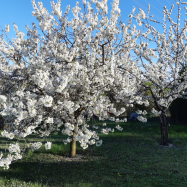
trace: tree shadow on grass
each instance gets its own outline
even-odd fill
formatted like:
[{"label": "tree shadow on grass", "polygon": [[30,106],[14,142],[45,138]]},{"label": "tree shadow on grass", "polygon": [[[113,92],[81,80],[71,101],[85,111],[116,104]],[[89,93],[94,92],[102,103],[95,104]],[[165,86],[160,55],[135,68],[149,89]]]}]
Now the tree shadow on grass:
[{"label": "tree shadow on grass", "polygon": [[[2,178],[6,178],[10,180],[9,183],[13,179],[23,182],[23,181],[27,182],[31,181],[33,183],[39,182],[39,184],[50,186],[65,186],[68,184],[73,187],[78,186],[95,186],[122,186],[123,182],[119,179],[117,174],[121,167],[120,161],[124,161],[126,163],[130,162],[125,159],[135,161],[138,159],[132,158],[134,154],[134,150],[141,150],[140,143],[143,137],[130,136],[121,138],[110,137],[106,137],[102,137],[103,141],[103,146],[99,147],[91,147],[87,150],[77,150],[78,157],[81,155],[85,156],[77,160],[67,160],[66,156],[59,155],[55,155],[39,152],[34,153],[25,157],[24,159],[10,165],[10,169],[5,171],[2,169],[0,169],[0,175]],[[152,140],[147,140],[144,143],[144,149],[146,148],[147,142]]]},{"label": "tree shadow on grass", "polygon": [[[43,184],[49,186],[67,186],[64,184],[69,184],[73,187],[78,185],[83,187],[85,184],[85,187],[89,186],[99,186],[100,183],[102,187],[103,186],[121,186],[122,184],[121,180],[118,180],[118,177],[116,169],[120,168],[120,164],[116,163],[120,160],[124,160],[124,154],[120,154],[124,151],[127,151],[126,155],[129,154],[128,158],[132,157],[134,147],[138,151],[139,144],[143,138],[142,136],[133,135],[125,136],[122,131],[117,131],[120,133],[112,136],[107,135],[101,135],[100,139],[104,140],[103,141],[103,146],[97,147],[94,145],[90,146],[89,149],[84,150],[81,148],[79,143],[77,143],[77,153],[78,157],[83,156],[77,160],[68,160],[69,154],[67,150],[69,147],[68,143],[64,148],[64,154],[55,154],[47,153],[47,149],[44,153],[40,149],[29,155],[26,155],[24,159],[21,160],[10,165],[10,169],[6,171],[0,168],[0,176],[4,179],[5,177],[11,181],[11,179],[15,179],[22,182],[24,181],[27,182],[31,181],[33,183],[39,182],[39,184]],[[56,141],[52,143],[59,145],[63,142]],[[117,154],[118,159],[113,154],[113,153]],[[126,146],[131,148],[124,149]],[[151,140],[146,140],[147,142],[151,142]]]},{"label": "tree shadow on grass", "polygon": [[[69,184],[73,187],[80,183],[89,184],[96,186],[97,182],[102,180],[102,176],[98,174],[99,169],[103,160],[108,161],[100,157],[98,162],[98,158],[94,161],[87,160],[84,158],[68,160],[64,157],[47,154],[46,155],[42,155],[30,158],[33,161],[24,161],[20,160],[19,162],[14,163],[10,165],[10,169],[5,171],[0,168],[0,177],[8,179],[10,184],[11,179],[16,179],[19,181],[23,181],[27,182],[32,181],[32,183],[39,182],[39,184],[43,184],[49,186],[65,186],[65,184]],[[114,180],[112,185],[117,186],[120,184]],[[104,186],[108,186],[110,184],[107,182]],[[103,180],[102,184],[106,183]],[[55,162],[54,159],[58,159]]]}]

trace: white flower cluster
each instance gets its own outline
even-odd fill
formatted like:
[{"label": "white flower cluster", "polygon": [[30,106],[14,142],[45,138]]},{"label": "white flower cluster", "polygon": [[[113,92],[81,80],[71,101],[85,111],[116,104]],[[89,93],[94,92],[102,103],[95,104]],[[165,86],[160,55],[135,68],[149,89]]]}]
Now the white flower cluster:
[{"label": "white flower cluster", "polygon": [[142,122],[147,122],[147,119],[142,117],[143,116],[138,116],[137,119]]},{"label": "white flower cluster", "polygon": [[47,123],[53,123],[53,118],[48,117],[45,121]]},{"label": "white flower cluster", "polygon": [[158,111],[153,108],[152,107],[152,111],[150,111],[156,115],[160,115],[161,113],[161,111],[158,112]]},{"label": "white flower cluster", "polygon": [[53,97],[46,95],[47,96],[43,96],[43,97],[39,99],[39,101],[38,105],[41,104],[42,104],[46,107],[51,107],[52,106],[53,98]]},{"label": "white flower cluster", "polygon": [[149,106],[149,104],[148,100],[145,100],[144,103],[145,106]]},{"label": "white flower cluster", "polygon": [[6,103],[7,98],[3,95],[0,95],[0,104]]},{"label": "white flower cluster", "polygon": [[9,148],[8,148],[10,153],[11,153],[15,152],[20,153],[20,148],[18,144],[18,143],[14,144],[10,144]]},{"label": "white flower cluster", "polygon": [[42,143],[40,142],[36,142],[34,143],[28,143],[27,146],[29,149],[30,147],[33,152],[38,149],[42,146]]},{"label": "white flower cluster", "polygon": [[167,108],[168,106],[168,101],[162,98],[161,99],[157,101],[159,105],[163,106]]},{"label": "white flower cluster", "polygon": [[108,135],[109,131],[114,132],[114,129],[111,130],[111,128],[105,128],[107,129],[103,129],[100,131],[104,134]]},{"label": "white flower cluster", "polygon": [[144,109],[144,111],[139,110],[135,112],[138,114],[141,114],[146,115],[147,113]]},{"label": "white flower cluster", "polygon": [[150,49],[145,50],[144,53],[145,56],[149,56],[153,57],[158,58],[157,54],[156,56],[153,50],[149,48]]},{"label": "white flower cluster", "polygon": [[5,32],[9,32],[9,25],[5,25]]},{"label": "white flower cluster", "polygon": [[140,20],[141,19],[145,19],[146,17],[144,12],[140,7],[139,10],[140,11],[139,14],[136,14],[136,18],[138,22],[138,24],[137,22],[138,26],[142,26],[142,24]]},{"label": "white flower cluster", "polygon": [[[126,118],[119,120],[119,118],[115,118],[117,119],[113,121],[118,122],[127,122],[127,118]],[[117,116],[118,116],[118,115],[117,114]]]},{"label": "white flower cluster", "polygon": [[11,139],[13,139],[15,135],[13,133],[9,133],[5,130],[1,132],[1,136],[4,137]]},{"label": "white flower cluster", "polygon": [[62,11],[60,11],[61,1],[60,0],[56,0],[58,1],[58,4],[54,3],[54,1],[49,2],[51,3],[52,11],[53,9],[52,13],[53,15],[57,15],[59,20],[62,16]]},{"label": "white flower cluster", "polygon": [[143,101],[136,101],[137,104],[142,105],[143,103]]},{"label": "white flower cluster", "polygon": [[[72,140],[73,139],[68,137],[66,140],[63,140],[64,144],[70,143]],[[72,132],[72,134],[73,134],[73,133]],[[74,136],[74,138],[75,138],[75,137]]]},{"label": "white flower cluster", "polygon": [[33,80],[35,84],[36,84],[40,87],[43,88],[45,85],[48,80],[49,82],[48,76],[49,78],[49,72],[47,71],[44,72],[43,70],[39,69],[37,69],[34,75],[32,75],[31,79]]},{"label": "white flower cluster", "polygon": [[19,90],[21,91],[17,91],[16,90],[15,95],[23,97],[24,95],[24,94],[23,90]]},{"label": "white flower cluster", "polygon": [[7,157],[8,158],[4,158],[0,159],[0,167],[4,167],[4,169],[9,169],[9,165],[10,165],[13,158],[9,153]]},{"label": "white flower cluster", "polygon": [[26,133],[27,136],[31,134],[33,133],[31,132],[36,132],[33,130],[37,127],[35,126],[30,126],[25,129]]},{"label": "white flower cluster", "polygon": [[124,129],[122,128],[118,125],[117,124],[116,128],[121,131]]},{"label": "white flower cluster", "polygon": [[143,33],[142,36],[147,37],[147,35],[152,31],[149,29],[145,32],[147,33]]},{"label": "white flower cluster", "polygon": [[51,145],[52,143],[51,142],[47,142],[46,144],[45,142],[45,147],[46,151],[47,149],[51,149]]},{"label": "white flower cluster", "polygon": [[144,11],[140,8],[139,7],[140,14],[139,12],[141,19],[145,19],[145,15]]},{"label": "white flower cluster", "polygon": [[37,112],[35,108],[34,109],[34,105],[35,105],[37,101],[35,100],[29,99],[27,102],[28,110],[30,115],[34,117],[35,115],[36,117]]},{"label": "white flower cluster", "polygon": [[63,81],[64,80],[65,81],[61,82],[61,86],[60,84],[56,90],[56,92],[57,92],[61,93],[67,85],[68,81],[68,77],[64,77]]},{"label": "white flower cluster", "polygon": [[12,161],[17,160],[22,158],[22,154],[21,156],[20,151],[21,153],[20,148],[18,143],[14,144],[10,144],[9,148],[8,149],[10,153],[14,153],[12,154],[14,155],[8,154],[7,158],[1,158],[3,157],[3,153],[1,151],[0,158],[0,167],[4,167],[4,169],[9,169],[9,165],[10,165]]},{"label": "white flower cluster", "polygon": [[78,119],[78,125],[81,125],[83,123],[82,119]]},{"label": "white flower cluster", "polygon": [[137,104],[142,105],[144,104],[145,106],[149,106],[149,104],[148,100],[143,101],[141,97],[140,96],[136,96],[129,100],[129,103],[131,103],[135,101],[136,101]]},{"label": "white flower cluster", "polygon": [[[39,25],[42,31],[43,30],[47,30],[48,34],[50,34],[51,33],[50,28],[52,25],[52,23],[50,22],[55,21],[54,17],[48,14],[47,10],[44,7],[43,9],[43,5],[42,2],[38,2],[38,5],[40,10],[39,11],[35,3],[35,0],[33,0],[31,1],[34,11],[35,9],[35,13],[33,10],[32,15],[33,17],[34,15],[39,22],[40,22]],[[52,8],[53,10],[53,14],[59,13],[58,10],[58,6],[56,7],[53,6]],[[43,15],[44,13],[46,18],[47,19],[42,19]],[[55,24],[54,22],[53,25]]]},{"label": "white flower cluster", "polygon": [[16,136],[21,137],[25,137],[31,134],[33,134],[31,133],[35,131],[33,130],[37,127],[35,126],[30,126],[25,129],[25,133],[21,132],[21,133],[17,131],[19,130],[14,130],[14,132],[10,132],[9,134],[9,132],[5,130],[1,132],[1,136],[4,137],[11,139],[12,139]]}]

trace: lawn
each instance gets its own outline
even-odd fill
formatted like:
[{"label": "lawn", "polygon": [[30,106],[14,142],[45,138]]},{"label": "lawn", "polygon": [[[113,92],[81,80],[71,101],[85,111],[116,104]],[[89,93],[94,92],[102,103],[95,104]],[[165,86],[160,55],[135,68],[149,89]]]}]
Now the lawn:
[{"label": "lawn", "polygon": [[[9,170],[0,169],[0,187],[9,186],[16,187],[20,186],[37,187],[49,187],[47,186],[59,187],[130,187],[187,187],[187,126],[179,126],[172,124],[169,127],[169,142],[174,145],[171,147],[162,147],[158,145],[160,138],[160,127],[158,122],[153,120],[152,121],[148,119],[148,123],[136,122],[118,123],[123,128],[122,132],[116,129],[114,133],[111,132],[107,135],[100,133],[99,137],[103,140],[103,144],[99,147],[92,145],[84,150],[80,147],[79,142],[77,142],[77,157],[73,160],[68,160],[67,157],[69,153],[69,144],[64,145],[62,140],[68,137],[60,133],[56,135],[54,134],[47,138],[53,142],[51,150],[45,150],[44,146],[33,153],[29,151],[24,155],[23,159],[11,164]],[[0,148],[4,150],[5,139],[0,136]],[[27,138],[32,142],[42,140],[32,135]],[[108,127],[114,128],[116,124],[111,122],[107,123]],[[9,143],[13,141],[8,141]]]}]

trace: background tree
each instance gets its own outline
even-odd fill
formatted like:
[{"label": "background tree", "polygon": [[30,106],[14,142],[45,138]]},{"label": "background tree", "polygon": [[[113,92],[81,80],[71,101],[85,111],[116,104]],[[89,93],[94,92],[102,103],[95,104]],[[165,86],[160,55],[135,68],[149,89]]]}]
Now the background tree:
[{"label": "background tree", "polygon": [[[184,45],[182,40],[186,40],[186,36],[185,34],[187,27],[187,23],[185,20],[184,26],[179,34],[180,9],[179,7],[180,1],[176,3],[178,7],[178,16],[177,23],[172,22],[170,16],[173,6],[173,4],[169,13],[165,6],[164,8],[163,17],[163,34],[159,34],[154,27],[153,28],[150,24],[145,24],[145,21],[149,22],[144,12],[140,9],[140,13],[135,15],[137,17],[130,16],[137,20],[139,26],[144,25],[148,30],[140,36],[142,37],[150,42],[153,41],[157,44],[157,49],[152,49],[148,48],[148,43],[141,41],[140,44],[135,47],[134,52],[137,56],[136,60],[140,61],[139,66],[143,69],[138,69],[132,70],[125,67],[125,62],[123,68],[125,72],[127,71],[131,73],[136,79],[138,84],[139,84],[145,88],[140,96],[148,90],[149,90],[154,101],[156,108],[151,111],[160,116],[160,120],[161,138],[160,144],[163,145],[168,146],[168,122],[166,116],[166,112],[171,103],[178,97],[183,97],[184,92],[187,87],[186,83],[187,73],[186,71],[181,75],[178,74],[180,66],[185,65],[183,66],[187,67],[187,60],[185,57],[187,46],[186,44]],[[166,14],[170,23],[168,37],[166,42],[166,22],[165,18]],[[148,99],[150,102],[150,98],[145,96],[142,100],[140,98],[137,104],[141,104],[144,99]],[[155,64],[149,56],[157,58],[157,62]],[[145,85],[144,82],[151,82],[151,85]],[[148,14],[150,9],[150,5],[148,5]],[[154,51],[157,51],[158,56],[155,55]],[[150,33],[152,36],[150,39],[148,36]],[[181,82],[181,78],[183,78],[185,82]],[[143,58],[148,62],[143,62]],[[156,22],[155,20],[149,19],[152,21]],[[139,110],[139,114],[143,113]],[[137,119],[141,119],[140,115]],[[174,35],[172,31],[173,31],[174,29]]]}]

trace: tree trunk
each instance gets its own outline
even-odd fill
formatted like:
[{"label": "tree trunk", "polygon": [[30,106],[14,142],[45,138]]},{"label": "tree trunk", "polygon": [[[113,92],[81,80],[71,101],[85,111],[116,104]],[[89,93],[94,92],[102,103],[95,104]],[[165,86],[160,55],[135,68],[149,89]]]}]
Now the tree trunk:
[{"label": "tree trunk", "polygon": [[160,123],[161,133],[161,138],[160,145],[168,146],[169,145],[168,142],[168,125],[165,112],[162,112],[160,115],[161,125]]},{"label": "tree trunk", "polygon": [[72,140],[70,143],[70,157],[72,158],[76,156],[76,140],[73,140],[73,139],[77,133],[77,125],[76,123],[75,128],[73,131]]}]

